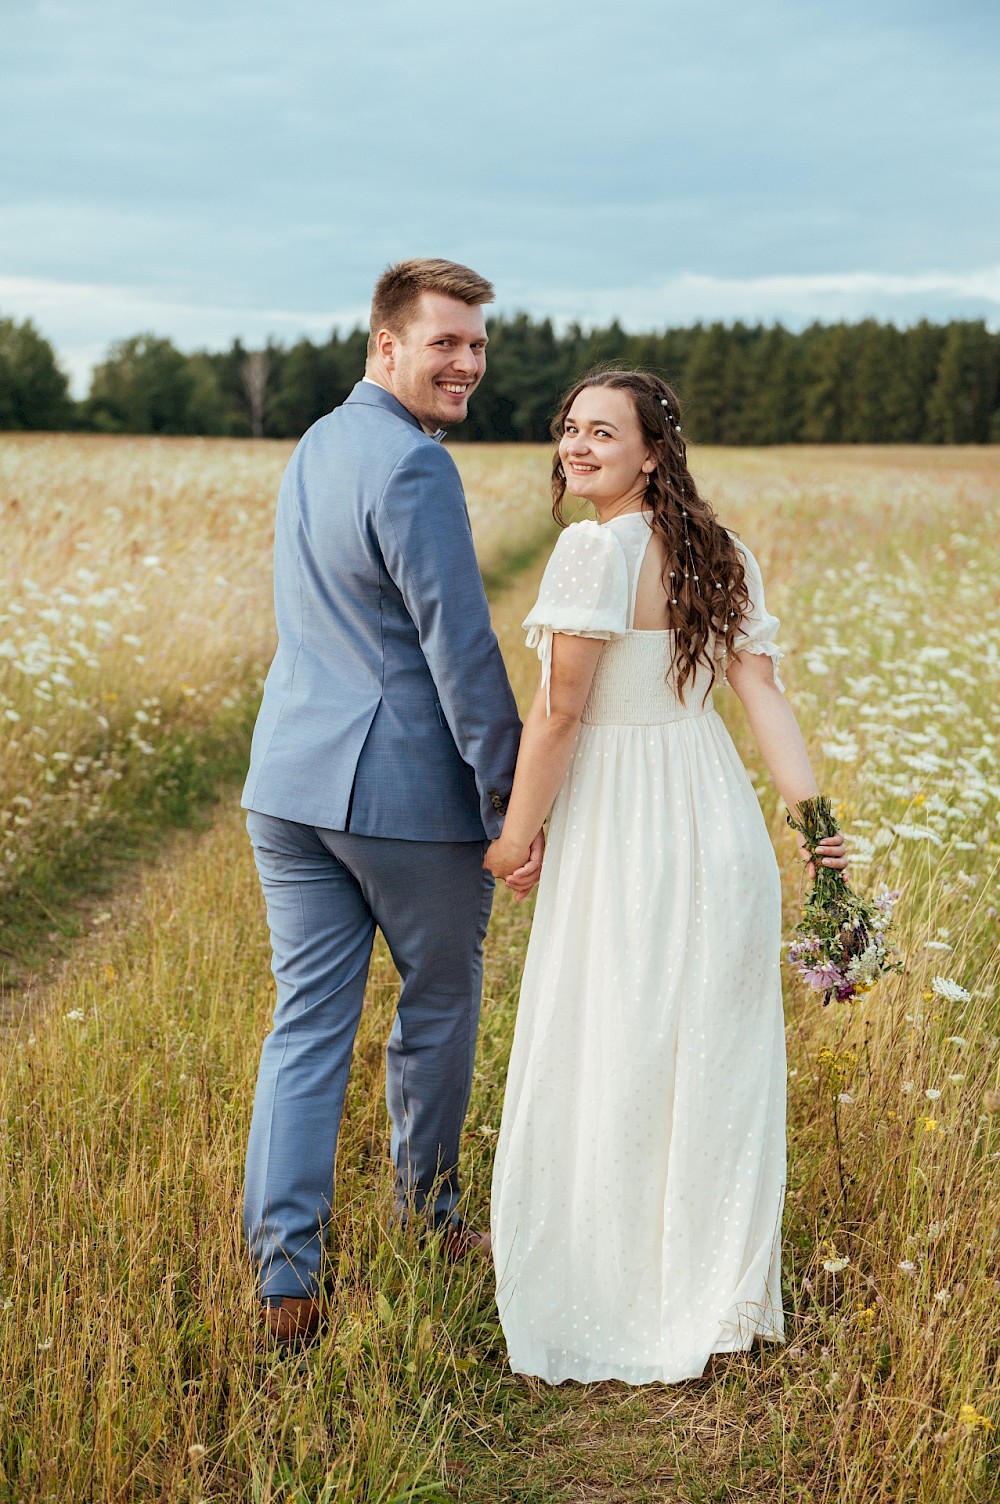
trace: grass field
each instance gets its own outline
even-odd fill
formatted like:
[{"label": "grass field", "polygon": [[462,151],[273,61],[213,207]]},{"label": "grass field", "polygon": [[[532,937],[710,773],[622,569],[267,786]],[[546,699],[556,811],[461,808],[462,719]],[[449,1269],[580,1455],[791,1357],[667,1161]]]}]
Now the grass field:
[{"label": "grass field", "polygon": [[[0,445],[1,500],[18,548],[4,592],[0,691],[15,745],[0,750],[0,806],[8,815],[8,951],[38,954],[81,918],[89,927],[7,1039],[0,1088],[5,1151],[0,1167],[0,1499],[414,1503],[418,1501],[810,1501],[981,1504],[1000,1497],[1000,1222],[1000,1015],[996,873],[1000,844],[1000,641],[995,582],[1000,452],[967,450],[707,451],[693,461],[706,491],[759,557],[789,655],[782,675],[853,844],[858,885],[900,888],[898,941],[905,968],[853,1007],[823,1009],[789,982],[789,1194],[784,1237],[788,1346],[716,1361],[704,1379],[674,1388],[542,1387],[507,1373],[487,1269],[447,1267],[385,1226],[390,1198],[381,1058],[397,984],[384,952],[376,954],[342,1137],[331,1265],[337,1289],[329,1335],[302,1360],[284,1360],[256,1348],[254,1290],[239,1242],[240,1173],[257,1057],[272,1005],[265,923],[244,831],[230,796],[208,829],[174,836],[128,880],[94,903],[68,907],[148,818],[185,820],[214,779],[245,759],[247,718],[270,641],[266,555],[279,445],[29,438]],[[458,449],[511,679],[526,698],[538,667],[519,634],[541,564],[522,564],[546,533],[544,451]],[[483,1222],[529,910],[499,898],[489,940],[483,1032],[464,1152],[470,1217]],[[758,785],[783,866],[788,938],[802,899],[790,839],[731,699],[719,699]],[[179,790],[172,805],[145,770],[185,745]],[[67,849],[83,855],[62,908],[45,885]],[[103,782],[67,768],[58,753],[104,761],[121,775]],[[27,879],[52,911],[43,932],[16,895]],[[63,671],[26,672],[47,654]]]}]

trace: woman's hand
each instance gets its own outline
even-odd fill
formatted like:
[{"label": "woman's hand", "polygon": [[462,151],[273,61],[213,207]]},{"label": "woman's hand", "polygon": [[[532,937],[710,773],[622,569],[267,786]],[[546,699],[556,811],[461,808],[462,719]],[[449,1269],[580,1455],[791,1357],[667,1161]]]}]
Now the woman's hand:
[{"label": "woman's hand", "polygon": [[[834,869],[846,874],[849,860],[843,833],[838,832],[834,835],[823,839],[817,845],[817,853],[823,865]],[[801,833],[796,833],[800,855],[806,866],[807,876],[813,881],[816,875],[814,863],[810,858],[807,845]]]},{"label": "woman's hand", "polygon": [[483,865],[499,880],[503,880],[514,893],[516,902],[526,898],[539,879],[541,870],[545,844],[543,831],[538,831],[525,852],[501,836],[487,848]]}]

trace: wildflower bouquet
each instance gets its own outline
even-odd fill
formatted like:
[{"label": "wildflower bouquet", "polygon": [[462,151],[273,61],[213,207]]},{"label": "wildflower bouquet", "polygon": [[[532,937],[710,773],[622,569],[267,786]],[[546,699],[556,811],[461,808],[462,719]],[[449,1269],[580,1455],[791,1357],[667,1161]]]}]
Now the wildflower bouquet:
[{"label": "wildflower bouquet", "polygon": [[884,974],[902,969],[885,940],[898,894],[883,888],[873,902],[854,892],[839,871],[821,864],[816,852],[819,841],[837,833],[839,828],[828,798],[821,796],[797,804],[795,814],[789,813],[786,821],[803,837],[815,867],[815,881],[805,903],[803,917],[797,928],[798,938],[789,949],[789,963],[812,988],[823,993],[824,1007],[834,998],[843,1002],[869,990]]}]

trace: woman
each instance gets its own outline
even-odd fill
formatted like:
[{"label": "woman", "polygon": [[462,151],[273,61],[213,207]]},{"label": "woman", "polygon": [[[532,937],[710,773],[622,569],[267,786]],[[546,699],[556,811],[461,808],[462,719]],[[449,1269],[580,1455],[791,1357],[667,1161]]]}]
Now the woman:
[{"label": "woman", "polygon": [[[675,395],[664,382],[644,372],[610,372],[588,376],[570,391],[553,426],[559,445],[552,473],[556,518],[567,490],[591,503],[599,519],[566,527],[553,552],[526,627],[542,661],[541,682],[526,721],[503,835],[487,851],[486,864],[504,880],[525,863],[531,838],[551,809],[548,843],[524,973],[494,1176],[492,1229],[500,1311],[513,1369],[548,1380],[675,1382],[702,1374],[710,1354],[747,1348],[756,1336],[782,1340],[779,1240],[784,1184],[785,1059],[779,963],[780,890],[775,858],[751,783],[712,701],[713,685],[727,681],[743,704],[765,763],[788,806],[818,793],[805,747],[777,676],[776,619],[766,612],[759,569],[751,554],[717,522],[688,470]],[[828,866],[847,865],[841,836],[821,848]]]}]

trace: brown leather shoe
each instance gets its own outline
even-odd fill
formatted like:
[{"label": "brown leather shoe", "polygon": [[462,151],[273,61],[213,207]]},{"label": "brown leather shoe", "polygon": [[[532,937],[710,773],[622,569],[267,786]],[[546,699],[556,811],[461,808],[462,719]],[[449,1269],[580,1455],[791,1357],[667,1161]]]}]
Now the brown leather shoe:
[{"label": "brown leather shoe", "polygon": [[277,1344],[288,1347],[303,1346],[314,1340],[318,1333],[321,1311],[320,1301],[309,1297],[270,1297],[263,1300],[262,1307],[262,1323],[266,1335]]},{"label": "brown leather shoe", "polygon": [[460,1261],[471,1253],[491,1254],[491,1239],[488,1233],[477,1231],[464,1222],[460,1221],[448,1226],[438,1234],[439,1245],[444,1256],[451,1261]]}]

